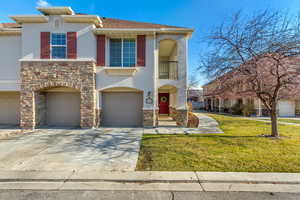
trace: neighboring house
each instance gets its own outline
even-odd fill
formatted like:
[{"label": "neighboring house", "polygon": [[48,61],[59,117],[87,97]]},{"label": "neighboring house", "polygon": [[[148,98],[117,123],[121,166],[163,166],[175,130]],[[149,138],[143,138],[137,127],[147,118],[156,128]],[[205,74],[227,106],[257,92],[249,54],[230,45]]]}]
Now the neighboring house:
[{"label": "neighboring house", "polygon": [[189,89],[188,92],[188,101],[192,103],[193,107],[193,109],[202,109],[204,105],[203,94],[203,90],[201,89]]},{"label": "neighboring house", "polygon": [[[263,104],[260,99],[259,99],[254,95],[246,94],[238,91],[243,91],[245,85],[238,85],[232,90],[236,92],[221,93],[217,92],[220,84],[222,84],[222,78],[235,77],[234,72],[230,72],[210,82],[203,86],[204,106],[205,110],[215,112],[219,112],[232,113],[233,111],[232,107],[236,105],[236,104],[240,105],[251,104],[254,110],[253,115],[256,116],[267,116],[269,115],[267,110]],[[289,96],[287,94],[287,97],[279,100],[278,105],[277,111],[279,117],[291,117],[300,116],[300,95],[298,91],[297,95]]]},{"label": "neighboring house", "polygon": [[86,128],[101,126],[140,126],[151,127],[156,126],[159,114],[172,114],[179,125],[185,126],[187,122],[187,61],[188,41],[193,31],[192,29],[163,25],[107,18],[94,15],[75,14],[70,7],[49,7],[37,9],[43,14],[34,15],[10,16],[17,23],[4,23],[0,25],[0,124],[18,124],[24,128],[34,128],[40,126],[79,126]]}]

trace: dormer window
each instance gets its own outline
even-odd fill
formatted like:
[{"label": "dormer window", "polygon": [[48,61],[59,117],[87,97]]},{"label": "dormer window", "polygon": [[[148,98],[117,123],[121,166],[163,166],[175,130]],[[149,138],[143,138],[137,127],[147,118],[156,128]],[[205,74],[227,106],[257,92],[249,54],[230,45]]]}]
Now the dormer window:
[{"label": "dormer window", "polygon": [[67,54],[66,36],[66,34],[64,33],[52,33],[51,36],[51,57],[54,59],[65,59]]}]

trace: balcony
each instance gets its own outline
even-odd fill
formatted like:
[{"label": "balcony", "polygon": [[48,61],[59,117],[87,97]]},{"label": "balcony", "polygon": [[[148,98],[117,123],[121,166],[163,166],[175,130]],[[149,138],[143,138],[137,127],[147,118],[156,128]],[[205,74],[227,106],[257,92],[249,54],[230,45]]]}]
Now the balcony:
[{"label": "balcony", "polygon": [[178,80],[178,62],[176,61],[161,61],[159,64],[159,79]]}]

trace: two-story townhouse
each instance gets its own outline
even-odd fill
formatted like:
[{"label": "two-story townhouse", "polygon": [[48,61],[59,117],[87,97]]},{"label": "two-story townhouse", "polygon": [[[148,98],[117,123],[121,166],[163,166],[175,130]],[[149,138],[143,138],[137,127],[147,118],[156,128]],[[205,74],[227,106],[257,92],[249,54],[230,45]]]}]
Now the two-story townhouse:
[{"label": "two-story townhouse", "polygon": [[4,23],[0,25],[0,124],[18,124],[23,128],[34,128],[40,126],[79,126],[86,128],[101,126],[137,126],[152,127],[157,125],[158,114],[172,115],[179,125],[185,126],[187,122],[187,62],[188,40],[192,33],[192,29],[163,25],[130,21],[101,17],[94,15],[77,14],[69,7],[47,7],[45,8],[36,8],[42,13],[38,15],[26,15],[10,16],[17,23]]},{"label": "two-story townhouse", "polygon": [[[249,92],[245,92],[250,85],[243,82],[233,82],[234,84],[230,90],[227,90],[223,84],[227,80],[234,79],[235,77],[239,77],[239,72],[231,71],[219,77],[202,86],[203,88],[204,104],[205,110],[209,111],[218,112],[233,113],[233,107],[237,105],[244,105],[251,104],[253,107],[253,115],[260,117],[269,115],[268,111],[261,100],[253,93]],[[277,105],[277,112],[279,117],[300,117],[300,96],[299,89],[295,88],[294,87],[294,91],[290,91],[291,93],[285,89],[282,90],[283,97],[280,98]]]}]

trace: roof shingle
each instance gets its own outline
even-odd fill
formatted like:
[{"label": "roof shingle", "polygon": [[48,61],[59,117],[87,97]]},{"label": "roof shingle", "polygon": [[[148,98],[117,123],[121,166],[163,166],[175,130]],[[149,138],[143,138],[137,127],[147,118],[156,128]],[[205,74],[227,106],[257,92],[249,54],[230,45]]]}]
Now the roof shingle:
[{"label": "roof shingle", "polygon": [[[113,18],[108,18],[105,17],[101,18],[103,24],[103,28],[118,28],[122,29],[133,28],[143,28],[147,29],[147,28],[151,29],[160,28],[185,28],[183,27],[174,26],[159,24],[149,23],[141,22],[126,20],[117,19]],[[0,28],[19,28],[23,27],[19,24],[15,23],[0,23]]]},{"label": "roof shingle", "polygon": [[103,28],[184,28],[182,27],[172,26],[159,24],[149,23],[133,21],[117,19],[113,18],[107,18],[103,17],[101,19],[103,23]]}]

